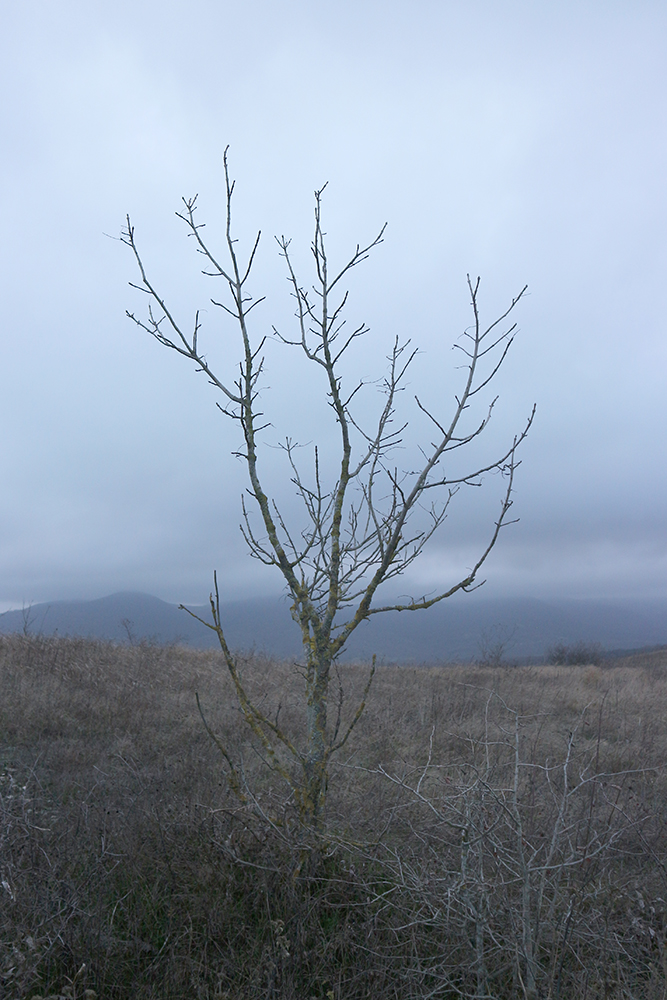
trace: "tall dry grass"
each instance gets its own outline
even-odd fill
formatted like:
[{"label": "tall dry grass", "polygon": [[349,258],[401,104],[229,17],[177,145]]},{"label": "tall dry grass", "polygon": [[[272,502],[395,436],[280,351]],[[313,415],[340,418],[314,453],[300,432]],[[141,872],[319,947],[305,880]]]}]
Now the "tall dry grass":
[{"label": "tall dry grass", "polygon": [[[664,651],[600,666],[497,669],[458,666],[378,669],[368,708],[330,776],[326,827],[320,837],[306,837],[296,824],[287,790],[274,779],[244,728],[219,656],[214,653],[151,645],[119,646],[86,640],[12,636],[0,639],[0,993],[9,999],[52,995],[109,998],[385,998],[466,997],[665,998],[667,667]],[[299,668],[249,655],[243,667],[254,698],[297,739],[302,725]],[[245,805],[228,789],[222,755],[207,735],[196,708],[197,691],[207,720],[241,766],[248,796]],[[367,677],[366,665],[340,667],[341,718],[350,718]]]}]

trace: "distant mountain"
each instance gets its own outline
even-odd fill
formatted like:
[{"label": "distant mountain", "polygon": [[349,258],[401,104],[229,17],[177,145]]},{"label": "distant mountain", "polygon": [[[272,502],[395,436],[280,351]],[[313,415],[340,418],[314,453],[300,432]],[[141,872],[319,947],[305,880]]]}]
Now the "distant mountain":
[{"label": "distant mountain", "polygon": [[[667,601],[630,602],[520,599],[485,599],[476,594],[458,596],[424,612],[403,612],[373,617],[358,628],[347,648],[347,658],[369,659],[373,653],[386,662],[440,662],[448,660],[468,661],[479,658],[483,648],[502,642],[507,659],[540,658],[554,643],[599,642],[604,649],[615,650],[667,645]],[[62,601],[35,605],[26,611],[10,611],[0,616],[0,633],[19,632],[25,628],[33,633],[89,636],[124,642],[152,639],[161,643],[184,643],[196,647],[216,646],[216,635],[176,606],[146,594],[126,592],[91,601]],[[221,609],[226,634],[232,648],[257,649],[283,658],[300,656],[299,630],[291,618],[287,598],[260,598],[225,603]],[[193,611],[208,620],[208,607],[192,607]]]},{"label": "distant mountain", "polygon": [[[0,633],[27,631],[32,634],[72,636],[87,636],[122,642],[152,640],[162,643],[181,643],[203,648],[217,645],[216,635],[176,605],[165,602],[153,596],[135,592],[122,592],[104,598],[88,601],[61,601],[34,605],[27,609],[6,612],[0,616]],[[298,629],[291,620],[287,604],[279,599],[267,598],[228,603],[224,605],[225,625],[231,644],[238,648],[260,648],[279,656],[297,655],[299,650]],[[194,606],[190,609],[201,618],[210,621],[210,607]]]}]

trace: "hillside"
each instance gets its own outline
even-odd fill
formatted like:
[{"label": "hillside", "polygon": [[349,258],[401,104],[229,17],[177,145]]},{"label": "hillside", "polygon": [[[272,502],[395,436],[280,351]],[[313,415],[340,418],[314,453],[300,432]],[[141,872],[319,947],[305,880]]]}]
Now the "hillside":
[{"label": "hillside", "polygon": [[[658,1000],[666,995],[667,848],[665,751],[667,746],[667,652],[645,654],[605,667],[379,667],[359,724],[331,764],[324,826],[318,832],[302,828],[290,785],[301,773],[283,744],[272,763],[243,720],[220,654],[210,650],[19,636],[0,637],[0,810],[2,853],[0,924],[0,992],[4,1000],[193,1000],[402,1000],[549,997],[572,1000]],[[297,748],[304,744],[303,676],[297,665],[250,655],[240,664],[246,691]],[[349,725],[369,674],[366,666],[342,664],[336,675],[343,731]],[[198,711],[197,698],[220,745],[210,740]],[[241,784],[228,781],[230,761],[240,768]]]},{"label": "hillside", "polygon": [[[347,658],[367,659],[374,654],[388,662],[422,662],[469,661],[480,657],[483,647],[502,642],[506,659],[539,659],[554,643],[600,643],[605,650],[630,650],[667,644],[667,601],[620,602],[519,599],[487,599],[477,593],[458,596],[426,611],[379,616],[361,625],[348,645]],[[9,611],[0,617],[0,633],[23,632],[48,635],[77,635],[119,641],[153,640],[162,643],[179,643],[202,649],[217,645],[215,635],[178,607],[146,594],[128,592],[90,601],[67,601],[38,604],[24,610]],[[273,656],[289,657],[300,656],[299,630],[291,619],[287,598],[259,598],[225,603],[221,609],[229,643],[236,648],[261,650]],[[207,607],[191,608],[203,618],[209,617]]]}]

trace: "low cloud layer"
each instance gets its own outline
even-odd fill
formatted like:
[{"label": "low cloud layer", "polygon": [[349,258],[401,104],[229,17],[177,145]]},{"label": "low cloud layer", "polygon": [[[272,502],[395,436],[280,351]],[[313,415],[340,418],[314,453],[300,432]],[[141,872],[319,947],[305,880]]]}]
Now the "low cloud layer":
[{"label": "low cloud layer", "polygon": [[[481,2],[339,3],[335,11],[299,0],[245,3],[99,4],[28,0],[8,13],[2,39],[3,129],[8,153],[0,170],[3,219],[1,413],[3,429],[0,511],[0,608],[63,598],[93,598],[121,589],[146,591],[170,601],[203,602],[217,567],[226,597],[276,592],[282,581],[248,558],[238,529],[243,475],[235,429],[216,411],[214,391],[187,364],[132,326],[123,313],[142,308],[133,260],[117,238],[128,211],[152,275],[187,328],[201,306],[205,349],[229,379],[240,356],[235,332],[209,300],[223,291],[198,274],[199,262],[175,213],[183,196],[197,192],[208,239],[224,244],[221,155],[227,143],[238,184],[235,223],[242,250],[263,230],[252,293],[268,297],[255,313],[255,340],[293,323],[289,290],[273,234],[292,235],[296,262],[307,283],[314,189],[326,181],[325,220],[331,254],[339,259],[389,221],[385,241],[351,280],[348,323],[371,326],[349,377],[379,378],[393,337],[410,338],[420,351],[404,401],[408,417],[415,417],[414,392],[447,413],[461,377],[451,347],[470,321],[465,273],[482,274],[482,308],[493,319],[527,282],[530,292],[518,311],[519,335],[498,381],[499,402],[486,440],[492,454],[521,427],[535,401],[539,410],[516,477],[515,510],[521,521],[505,530],[485,574],[489,594],[600,597],[667,595],[667,465],[665,455],[667,343],[663,302],[666,214],[665,54],[667,17],[663,4]],[[322,391],[290,349],[270,341],[263,398],[268,420],[266,459],[284,509],[299,521],[275,444],[289,433],[309,449],[334,443]],[[495,517],[499,485],[490,478],[483,499],[459,496],[444,530],[404,585],[419,592],[444,585],[470,566]]]}]

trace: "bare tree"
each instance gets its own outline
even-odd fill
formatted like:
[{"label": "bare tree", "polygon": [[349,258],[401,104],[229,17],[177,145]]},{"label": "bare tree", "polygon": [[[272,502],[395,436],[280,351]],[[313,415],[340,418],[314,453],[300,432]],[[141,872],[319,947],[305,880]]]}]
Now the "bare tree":
[{"label": "bare tree", "polygon": [[[184,209],[179,213],[205,262],[203,274],[224,279],[229,291],[228,304],[212,299],[238,326],[242,355],[237,378],[215,374],[199,344],[201,321],[197,311],[192,332],[186,332],[146,273],[129,216],[121,238],[134,252],[142,280],[134,286],[149,298],[146,317],[127,316],[161,343],[194,362],[223,397],[218,407],[241,427],[243,446],[239,452],[247,466],[254,512],[259,514],[259,531],[244,498],[242,531],[252,556],[281,572],[292,602],[291,613],[301,630],[305,663],[306,737],[295,741],[251,700],[242,682],[237,661],[225,638],[217,582],[210,599],[212,622],[203,622],[216,632],[246,720],[270,763],[288,782],[305,823],[318,825],[325,797],[330,756],[345,743],[363,710],[374,667],[361,701],[348,726],[342,726],[340,707],[333,722],[329,717],[329,694],[332,666],[357,626],[373,616],[391,611],[423,611],[458,592],[475,588],[480,570],[509,519],[517,448],[530,428],[535,408],[523,429],[494,459],[449,478],[442,461],[475,441],[488,426],[496,399],[482,403],[481,392],[490,385],[507,356],[517,326],[510,317],[525,288],[496,320],[485,327],[479,315],[479,280],[468,279],[473,323],[456,345],[463,358],[461,391],[454,397],[453,410],[446,419],[415,397],[417,410],[430,426],[431,441],[420,448],[415,465],[398,468],[392,461],[408,423],[395,421],[397,397],[416,352],[407,341],[393,340],[382,388],[385,398],[371,427],[357,408],[363,383],[346,385],[340,371],[341,358],[368,329],[364,323],[348,332],[343,315],[348,297],[342,282],[382,242],[385,226],[370,243],[357,247],[341,268],[330,270],[321,218],[323,188],[315,192],[315,228],[312,249],[315,277],[312,293],[298,279],[290,252],[290,239],[276,238],[296,303],[296,332],[290,337],[272,329],[278,339],[301,350],[319,374],[339,431],[336,479],[328,484],[317,447],[311,479],[307,479],[297,463],[297,444],[289,437],[283,445],[290,476],[302,505],[305,524],[296,532],[263,485],[258,454],[258,435],[268,426],[258,406],[265,337],[251,338],[248,316],[263,299],[250,296],[248,285],[259,242],[259,233],[245,263],[240,261],[232,231],[233,187],[225,151],[224,164],[227,204],[226,257],[223,261],[202,238],[202,225],[195,220],[197,198],[183,199]],[[463,485],[479,485],[482,475],[498,471],[506,479],[499,511],[480,556],[464,577],[441,593],[396,603],[379,601],[380,586],[406,572],[444,521],[451,500]],[[231,782],[240,789],[241,777],[226,747],[217,739],[231,769]],[[478,401],[484,410],[473,423],[468,412]]]},{"label": "bare tree", "polygon": [[512,661],[506,660],[506,654],[512,646],[517,630],[517,626],[511,627],[499,623],[481,632],[478,644],[480,655],[477,662],[481,666],[493,668],[514,665]]}]

